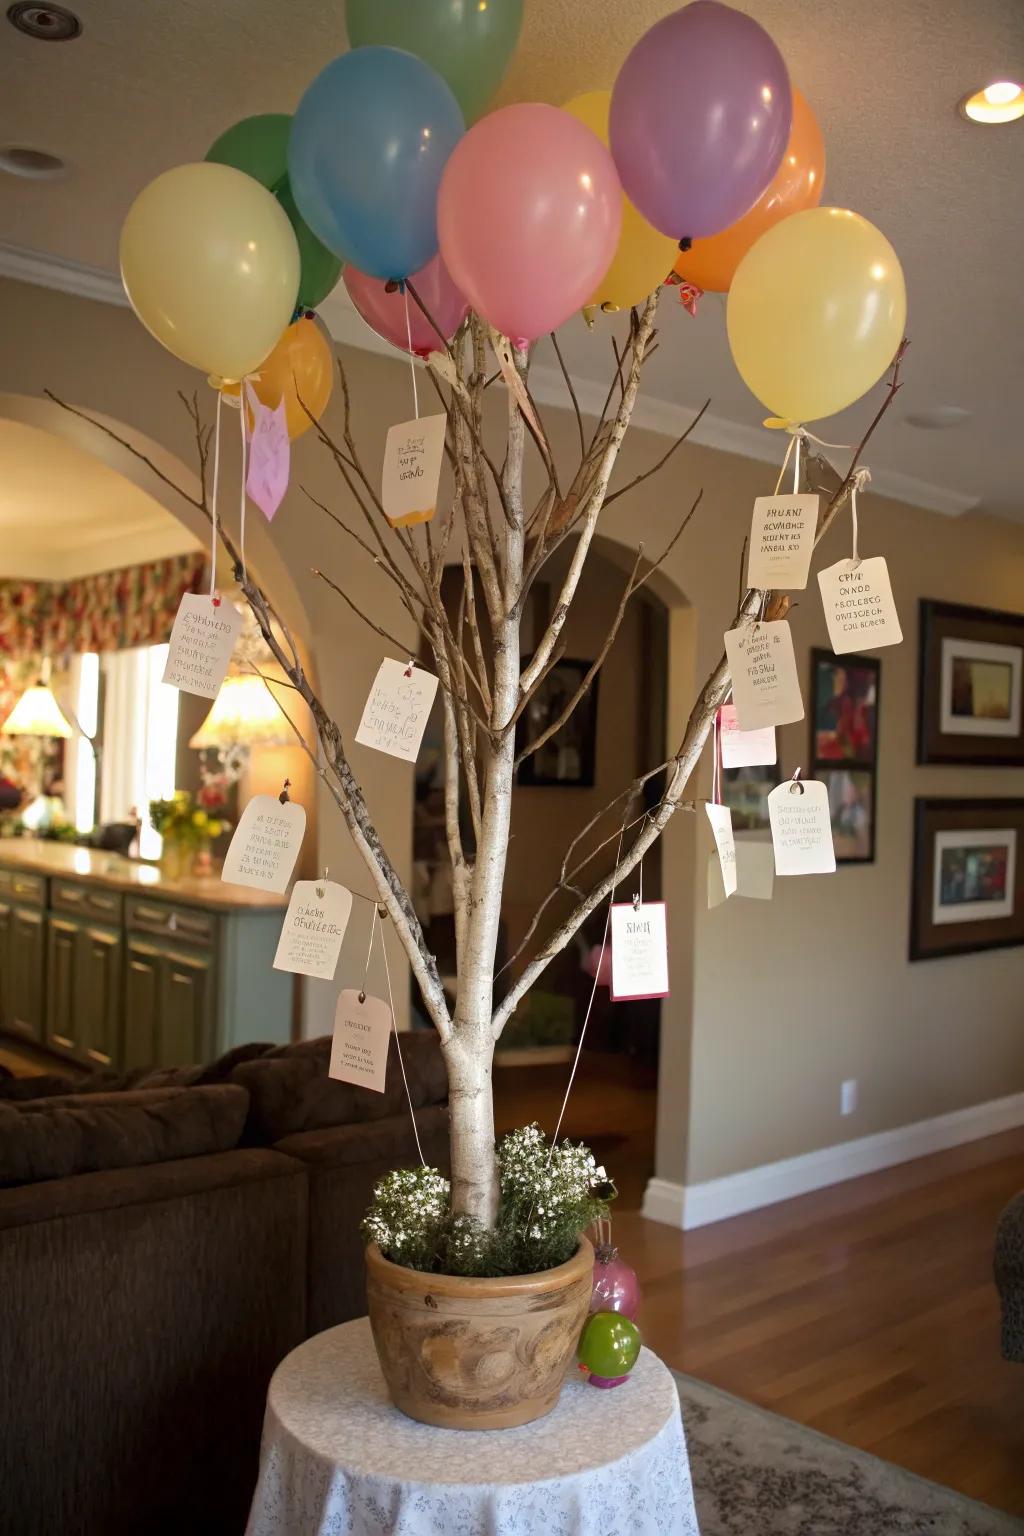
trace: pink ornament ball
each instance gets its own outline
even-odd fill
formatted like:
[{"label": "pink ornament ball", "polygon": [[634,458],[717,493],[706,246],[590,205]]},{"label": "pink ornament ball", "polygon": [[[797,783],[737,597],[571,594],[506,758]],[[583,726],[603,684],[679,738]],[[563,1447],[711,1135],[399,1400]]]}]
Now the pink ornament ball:
[{"label": "pink ornament ball", "polygon": [[595,1250],[594,1279],[590,1311],[613,1311],[635,1321],[639,1310],[641,1295],[639,1281],[635,1271],[618,1256],[618,1250],[611,1246],[602,1244]]}]

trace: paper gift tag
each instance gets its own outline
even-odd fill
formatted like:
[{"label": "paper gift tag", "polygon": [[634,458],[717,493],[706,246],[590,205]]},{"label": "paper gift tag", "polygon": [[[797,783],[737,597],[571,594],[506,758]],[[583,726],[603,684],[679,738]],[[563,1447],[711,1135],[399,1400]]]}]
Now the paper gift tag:
[{"label": "paper gift tag", "polygon": [[781,876],[835,872],[836,866],[827,786],[822,781],[797,781],[787,780],[771,791],[768,802],[776,875]]},{"label": "paper gift tag", "polygon": [[185,692],[210,699],[216,698],[227,672],[241,620],[240,615],[231,603],[223,601],[216,602],[207,594],[186,593],[182,598],[172,629],[162,681]]},{"label": "paper gift tag", "polygon": [[392,1021],[390,1009],[384,1000],[347,988],[338,996],[328,1076],[332,1078],[381,1092],[385,1092],[387,1060]]},{"label": "paper gift tag", "polygon": [[747,582],[749,587],[770,590],[801,590],[806,588],[817,525],[819,500],[817,494],[779,495],[755,498],[749,548]]},{"label": "paper gift tag", "polygon": [[[735,843],[737,886],[735,894],[739,898],[772,900],[775,873],[773,848],[771,842],[740,839]],[[716,852],[710,855],[708,861],[708,908],[712,909],[725,903],[727,899],[724,887],[720,861]]]},{"label": "paper gift tag", "polygon": [[423,669],[386,658],[381,665],[363,711],[355,739],[359,743],[407,761],[415,761],[438,685],[437,677]]},{"label": "paper gift tag", "polygon": [[353,902],[352,893],[342,885],[326,881],[300,881],[295,882],[273,964],[275,969],[329,980],[333,980]]},{"label": "paper gift tag", "polygon": [[436,505],[444,448],[447,415],[441,413],[394,425],[388,431],[385,449],[382,479],[382,505],[391,526],[405,526],[427,521],[433,517]]},{"label": "paper gift tag", "polygon": [[271,522],[287,490],[290,470],[290,442],[287,429],[286,408],[283,399],[274,410],[261,403],[247,381],[246,388],[253,424],[250,440],[246,492]]},{"label": "paper gift tag", "polygon": [[641,903],[637,907],[631,902],[611,906],[611,936],[612,958],[611,997],[613,1001],[643,998],[663,997],[669,995],[667,953],[666,908],[664,902]]},{"label": "paper gift tag", "polygon": [[721,866],[724,890],[727,898],[737,891],[737,873],[736,850],[730,809],[725,805],[706,803],[705,807],[711,826]]},{"label": "paper gift tag", "polygon": [[759,623],[726,632],[724,637],[726,653],[730,669],[737,720],[742,731],[752,731],[770,725],[779,725],[801,720],[804,713],[790,627],[784,619]]},{"label": "paper gift tag", "polygon": [[777,749],[775,727],[769,726],[750,731],[742,731],[738,724],[735,705],[723,705],[719,712],[719,738],[723,768],[728,769],[747,766],[773,765],[777,762]]},{"label": "paper gift tag", "polygon": [[287,888],[304,836],[307,813],[301,805],[290,801],[283,803],[274,795],[256,795],[245,807],[226,854],[221,877],[225,882],[281,893]]},{"label": "paper gift tag", "polygon": [[818,573],[818,579],[832,650],[838,655],[860,650],[868,650],[901,643],[903,638],[885,558],[880,556],[856,561],[846,559]]}]

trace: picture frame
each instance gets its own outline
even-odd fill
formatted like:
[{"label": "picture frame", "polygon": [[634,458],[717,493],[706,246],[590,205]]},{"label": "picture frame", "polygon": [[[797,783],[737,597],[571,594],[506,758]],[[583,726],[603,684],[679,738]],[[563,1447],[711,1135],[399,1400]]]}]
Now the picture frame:
[{"label": "picture frame", "polygon": [[876,841],[876,775],[873,770],[852,765],[839,767],[818,765],[814,767],[814,777],[824,782],[828,791],[835,863],[873,863],[875,859]]},{"label": "picture frame", "polygon": [[813,776],[824,783],[828,790],[836,864],[873,863],[876,849],[876,804],[881,667],[878,657],[856,654],[837,656],[830,650],[815,647],[811,652],[810,725],[811,735],[810,754]]},{"label": "picture frame", "polygon": [[917,797],[914,806],[914,846],[910,920],[909,960],[926,960],[990,949],[1024,945],[1024,798],[935,798]]},{"label": "picture frame", "polygon": [[[539,750],[521,763],[516,774],[516,785],[526,787],[592,788],[595,783],[596,741],[599,674],[597,674],[569,719]],[[518,753],[529,741],[536,740],[559,715],[576,692],[593,663],[582,659],[562,658],[552,667],[517,723],[515,748]]]},{"label": "picture frame", "polygon": [[778,772],[776,766],[748,765],[730,769],[723,769],[721,774],[722,802],[730,809],[734,834],[760,831],[769,828],[768,795],[778,782]]},{"label": "picture frame", "polygon": [[920,627],[917,763],[995,766],[1024,766],[1024,615],[922,598],[919,609]]}]

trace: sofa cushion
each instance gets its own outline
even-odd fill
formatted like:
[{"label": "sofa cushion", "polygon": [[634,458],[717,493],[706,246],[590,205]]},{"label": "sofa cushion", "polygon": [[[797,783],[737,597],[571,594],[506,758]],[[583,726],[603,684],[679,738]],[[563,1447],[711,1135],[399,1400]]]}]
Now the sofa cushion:
[{"label": "sofa cushion", "polygon": [[150,1089],[118,1093],[57,1096],[14,1104],[0,1103],[0,1185],[23,1184],[101,1170],[137,1166],[225,1151],[239,1144],[249,1102],[240,1085],[224,1084],[198,1088]]}]

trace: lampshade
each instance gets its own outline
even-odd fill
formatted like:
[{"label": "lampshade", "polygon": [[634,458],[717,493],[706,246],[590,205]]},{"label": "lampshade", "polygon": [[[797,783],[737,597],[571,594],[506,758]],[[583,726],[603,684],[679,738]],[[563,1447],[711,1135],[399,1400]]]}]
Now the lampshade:
[{"label": "lampshade", "polygon": [[26,689],[0,729],[1,734],[46,737],[71,738],[75,732],[63,714],[51,689],[41,682]]},{"label": "lampshade", "polygon": [[294,738],[287,721],[268,688],[259,677],[245,674],[227,676],[204,722],[190,740],[189,747],[199,749],[221,749],[237,746],[276,746],[290,744]]}]

